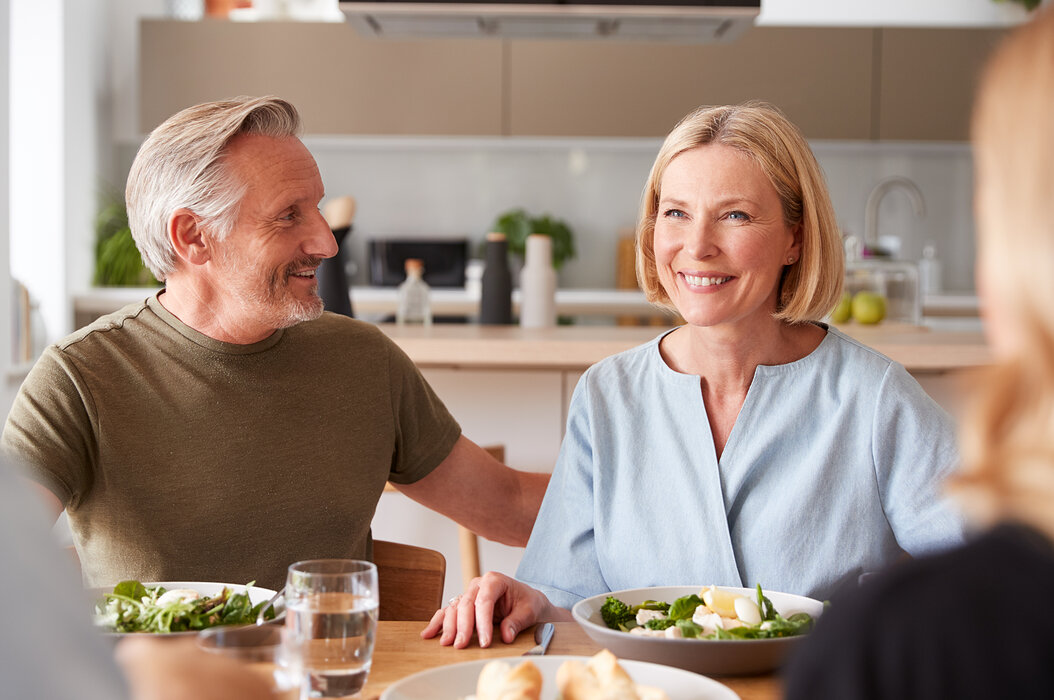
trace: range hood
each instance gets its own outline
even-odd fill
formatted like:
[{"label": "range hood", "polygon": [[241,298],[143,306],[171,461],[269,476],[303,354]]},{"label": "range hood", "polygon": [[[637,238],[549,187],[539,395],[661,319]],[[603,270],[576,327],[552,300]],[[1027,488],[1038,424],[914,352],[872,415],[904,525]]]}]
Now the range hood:
[{"label": "range hood", "polygon": [[624,0],[581,1],[543,0],[437,2],[433,0],[340,0],[339,8],[359,33],[379,37],[408,38],[464,37],[678,41],[696,43],[726,42],[734,40],[753,24],[760,11],[760,0],[662,0],[658,3]]}]

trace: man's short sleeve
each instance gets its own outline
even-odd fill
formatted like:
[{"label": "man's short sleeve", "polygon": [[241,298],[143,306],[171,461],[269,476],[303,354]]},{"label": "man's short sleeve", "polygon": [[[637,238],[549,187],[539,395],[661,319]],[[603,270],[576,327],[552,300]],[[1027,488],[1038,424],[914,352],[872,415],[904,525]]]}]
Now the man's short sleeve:
[{"label": "man's short sleeve", "polygon": [[389,354],[389,371],[391,379],[391,403],[395,425],[396,447],[389,480],[395,483],[412,483],[426,476],[447,457],[461,434],[461,428],[409,357],[392,342]]}]

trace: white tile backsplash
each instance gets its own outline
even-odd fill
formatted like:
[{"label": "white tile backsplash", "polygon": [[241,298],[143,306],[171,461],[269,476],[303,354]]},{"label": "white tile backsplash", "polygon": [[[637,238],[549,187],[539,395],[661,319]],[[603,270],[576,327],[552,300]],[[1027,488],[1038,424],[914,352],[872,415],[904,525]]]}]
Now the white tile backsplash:
[{"label": "white tile backsplash", "polygon": [[[350,255],[360,264],[355,284],[365,284],[365,240],[377,237],[467,238],[475,244],[480,243],[498,214],[516,206],[565,220],[575,232],[578,255],[561,270],[560,285],[569,288],[613,287],[615,276],[615,241],[620,230],[634,226],[642,187],[661,142],[657,139],[404,138],[307,137],[305,141],[317,159],[329,196],[353,195],[359,201],[353,232],[348,241]],[[902,192],[892,191],[879,209],[879,235],[901,235],[904,259],[918,259],[927,240],[934,242],[943,265],[945,290],[965,293],[973,290],[972,156],[968,144],[816,142],[812,146],[826,174],[838,219],[844,230],[862,235],[865,203],[872,188],[883,178],[897,174],[913,179],[925,197],[926,216],[916,219],[909,198]]]}]

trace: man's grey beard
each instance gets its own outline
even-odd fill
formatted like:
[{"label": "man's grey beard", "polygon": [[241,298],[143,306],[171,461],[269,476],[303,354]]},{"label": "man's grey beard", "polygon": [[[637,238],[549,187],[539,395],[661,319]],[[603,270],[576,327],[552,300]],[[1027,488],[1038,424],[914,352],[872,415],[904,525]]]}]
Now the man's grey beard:
[{"label": "man's grey beard", "polygon": [[[259,321],[274,329],[288,328],[305,321],[315,320],[321,316],[324,310],[324,303],[317,292],[317,277],[313,297],[307,300],[296,299],[285,285],[292,271],[303,267],[318,266],[319,260],[315,258],[304,259],[294,262],[278,272],[272,273],[264,289],[256,288],[250,291],[238,290],[234,294],[238,305],[247,316],[255,317]],[[232,256],[227,256],[225,262],[229,265],[236,262]]]}]

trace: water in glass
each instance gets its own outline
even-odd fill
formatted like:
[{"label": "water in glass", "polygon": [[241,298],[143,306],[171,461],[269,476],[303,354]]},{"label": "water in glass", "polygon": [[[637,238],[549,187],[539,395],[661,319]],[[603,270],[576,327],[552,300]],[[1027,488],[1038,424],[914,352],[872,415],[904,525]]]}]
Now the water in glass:
[{"label": "water in glass", "polygon": [[[376,585],[376,570],[371,563],[349,560],[321,560],[314,562],[302,562],[291,566],[286,591],[286,645],[301,665],[303,674],[302,698],[340,698],[357,696],[365,685],[369,672],[375,639],[378,613],[378,599]],[[362,570],[350,571],[360,565],[365,565]]]}]

